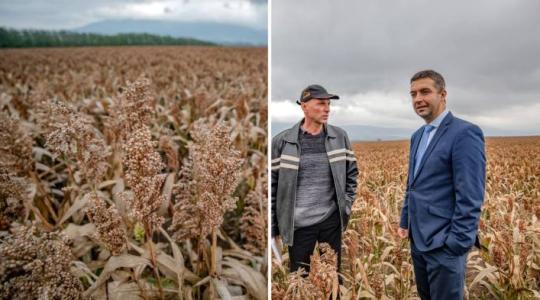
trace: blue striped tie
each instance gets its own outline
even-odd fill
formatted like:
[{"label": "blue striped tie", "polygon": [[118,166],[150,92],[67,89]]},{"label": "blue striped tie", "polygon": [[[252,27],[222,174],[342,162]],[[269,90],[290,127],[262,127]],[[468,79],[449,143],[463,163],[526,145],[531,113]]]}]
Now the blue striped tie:
[{"label": "blue striped tie", "polygon": [[436,128],[432,125],[425,125],[418,149],[417,150],[417,154],[415,158],[415,163],[414,174],[415,176],[417,172],[421,161],[424,154],[427,148],[428,144],[428,140],[430,132]]}]

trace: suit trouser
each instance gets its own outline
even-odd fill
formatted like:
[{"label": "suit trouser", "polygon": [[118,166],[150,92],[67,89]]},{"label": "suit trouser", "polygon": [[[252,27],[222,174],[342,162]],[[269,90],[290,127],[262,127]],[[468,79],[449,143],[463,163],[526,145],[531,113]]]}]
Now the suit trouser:
[{"label": "suit trouser", "polygon": [[414,245],[414,240],[411,243],[411,252],[418,293],[422,300],[430,299],[435,300],[443,299],[462,300],[463,298],[464,282],[467,257],[468,253],[459,256],[452,253],[446,245],[427,252],[420,252]]},{"label": "suit trouser", "polygon": [[338,209],[333,214],[321,223],[310,226],[299,228],[295,230],[294,235],[293,246],[288,246],[289,256],[289,267],[291,272],[296,271],[299,267],[303,267],[308,273],[310,269],[310,257],[313,253],[316,242],[323,243],[328,243],[333,250],[335,250],[338,256],[337,265],[338,271],[340,270],[341,254],[341,241],[342,237],[341,232],[341,223]]}]

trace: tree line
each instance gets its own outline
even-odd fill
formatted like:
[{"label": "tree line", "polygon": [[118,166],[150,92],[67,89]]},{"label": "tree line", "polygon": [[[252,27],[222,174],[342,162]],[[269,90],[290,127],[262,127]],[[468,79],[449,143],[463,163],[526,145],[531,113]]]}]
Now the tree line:
[{"label": "tree line", "polygon": [[19,30],[0,27],[0,48],[42,47],[57,47],[80,46],[109,46],[132,45],[216,45],[214,43],[188,38],[177,38],[169,36],[162,36],[144,33],[125,33],[113,35],[106,35],[90,33],[80,33],[68,31],[29,30]]}]

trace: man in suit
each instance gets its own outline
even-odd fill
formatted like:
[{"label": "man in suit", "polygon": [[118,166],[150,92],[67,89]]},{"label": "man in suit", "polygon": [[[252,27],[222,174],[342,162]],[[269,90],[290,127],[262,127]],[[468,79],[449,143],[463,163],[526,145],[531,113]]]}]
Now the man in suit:
[{"label": "man in suit", "polygon": [[463,292],[467,255],[470,248],[478,242],[477,232],[485,186],[485,155],[483,133],[478,126],[453,116],[446,108],[447,93],[444,78],[438,73],[432,70],[425,70],[417,73],[410,79],[410,93],[414,110],[427,123],[413,134],[411,140],[407,186],[398,234],[403,238],[410,237],[411,251],[418,293],[421,299],[463,299]]}]

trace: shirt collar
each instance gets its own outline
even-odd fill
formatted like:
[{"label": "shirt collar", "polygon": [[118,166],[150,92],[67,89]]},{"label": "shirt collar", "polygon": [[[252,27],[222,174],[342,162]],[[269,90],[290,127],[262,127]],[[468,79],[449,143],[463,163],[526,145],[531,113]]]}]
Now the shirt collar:
[{"label": "shirt collar", "polygon": [[443,120],[449,112],[448,108],[447,110],[446,108],[438,117],[428,124],[436,128],[438,128]]},{"label": "shirt collar", "polygon": [[323,125],[322,131],[315,135],[313,135],[305,130],[304,130],[303,126],[304,122],[305,119],[301,121],[299,129],[300,133],[304,135],[318,136],[322,134],[325,134],[326,136],[326,126]]}]

